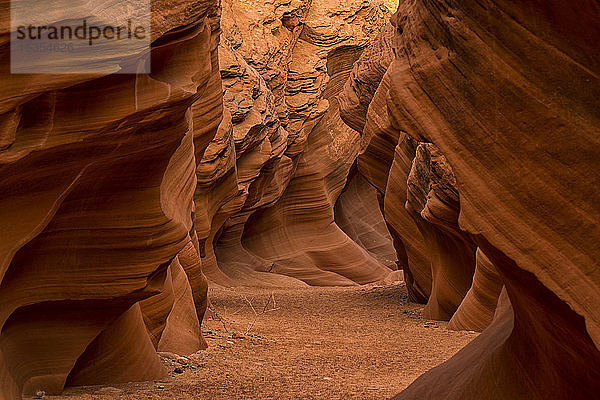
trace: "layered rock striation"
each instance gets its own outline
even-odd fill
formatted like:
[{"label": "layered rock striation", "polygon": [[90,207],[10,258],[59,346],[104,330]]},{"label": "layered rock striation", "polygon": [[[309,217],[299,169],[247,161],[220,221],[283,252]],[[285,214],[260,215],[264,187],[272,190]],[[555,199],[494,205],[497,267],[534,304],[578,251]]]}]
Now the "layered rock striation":
[{"label": "layered rock striation", "polygon": [[[238,183],[227,188],[232,198],[220,207],[222,219],[212,223],[212,234],[207,241],[208,253],[215,253],[218,267],[206,271],[210,278],[220,284],[298,285],[303,282],[316,285],[344,285],[369,282],[385,277],[396,259],[382,215],[377,212],[377,197],[364,185],[357,201],[368,202],[375,212],[365,220],[343,219],[344,231],[336,222],[336,203],[346,184],[350,170],[361,148],[360,136],[340,121],[335,96],[341,89],[354,62],[389,17],[389,10],[380,2],[351,1],[334,5],[327,2],[311,2],[253,3],[251,8],[234,1],[223,4],[225,38],[221,47],[221,72],[224,82],[225,104],[232,116],[234,150],[224,156],[232,160],[228,166]],[[339,213],[354,206],[342,201],[337,206]],[[224,185],[217,181],[220,191]]]},{"label": "layered rock striation", "polygon": [[8,5],[3,3],[2,12],[0,124],[0,299],[0,399],[12,400],[41,390],[48,394],[59,394],[66,385],[101,384],[160,378],[165,372],[155,350],[160,349],[191,354],[204,346],[199,327],[206,302],[206,281],[203,274],[193,221],[196,160],[213,133],[207,126],[218,126],[223,115],[217,53],[219,30],[219,2],[210,0],[189,4],[159,1],[153,4],[152,21],[154,40],[152,52],[139,54],[134,62],[145,63],[152,59],[151,75],[10,75]]},{"label": "layered rock striation", "polygon": [[[354,1],[335,5],[294,1],[244,7],[238,2],[224,2],[226,39],[219,48],[221,6],[218,1],[206,0],[191,3],[158,1],[152,5],[153,48],[126,61],[152,64],[151,74],[109,75],[9,75],[8,4],[4,4],[0,79],[4,84],[0,104],[0,328],[0,399],[12,399],[41,390],[58,395],[65,385],[101,384],[160,378],[164,372],[155,351],[190,354],[205,346],[199,330],[206,306],[207,275],[218,284],[329,285],[369,282],[384,277],[396,260],[382,216],[375,207],[379,198],[359,177],[348,183],[348,194],[338,201],[361,146],[357,133],[341,123],[335,98],[355,61],[390,15],[383,3]],[[352,214],[356,206],[376,211],[356,220]]]},{"label": "layered rock striation", "polygon": [[[413,298],[426,302],[430,317],[451,319],[450,328],[484,330],[483,334],[443,365],[424,375],[396,398],[401,399],[544,399],[593,398],[598,389],[598,288],[597,270],[600,204],[595,188],[600,180],[595,161],[600,151],[597,132],[600,54],[593,38],[599,35],[599,9],[593,0],[571,5],[556,1],[435,2],[421,0],[401,1],[391,29],[374,46],[389,44],[394,56],[383,50],[378,60],[360,60],[342,97],[344,117],[369,143],[358,164],[384,197],[384,216],[392,229],[409,215],[421,234],[393,229],[397,251],[406,250],[405,277]],[[397,146],[393,155],[383,143]],[[424,244],[426,258],[417,257]],[[433,169],[433,160],[444,161]]]},{"label": "layered rock striation", "polygon": [[569,4],[557,1],[461,1],[401,0],[393,19],[381,1],[323,1],[223,2],[224,41],[219,45],[221,5],[215,0],[152,3],[153,50],[133,57],[137,63],[153,62],[150,75],[10,75],[8,5],[3,3],[0,53],[0,302],[0,399],[12,400],[39,390],[58,395],[66,385],[103,384],[160,378],[164,372],[156,351],[190,354],[205,346],[199,330],[206,306],[207,276],[219,285],[353,285],[381,280],[396,266],[403,269],[410,299],[424,303],[427,318],[449,320],[449,328],[484,332],[448,362],[420,377],[397,399],[592,399],[600,389],[600,353],[599,198],[600,54],[600,10],[593,0]]}]

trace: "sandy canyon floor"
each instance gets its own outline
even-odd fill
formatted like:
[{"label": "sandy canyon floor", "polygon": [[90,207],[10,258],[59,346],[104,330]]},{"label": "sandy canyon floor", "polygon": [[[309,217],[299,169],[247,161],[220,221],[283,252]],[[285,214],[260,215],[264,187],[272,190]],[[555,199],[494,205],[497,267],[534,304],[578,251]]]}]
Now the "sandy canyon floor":
[{"label": "sandy canyon floor", "polygon": [[383,399],[399,392],[421,374],[447,359],[475,337],[476,333],[447,331],[445,323],[425,320],[422,316],[422,306],[409,303],[403,282],[386,285],[374,284],[360,287],[272,289],[250,288],[210,288],[211,305],[203,324],[203,329],[209,348],[186,359],[177,360],[174,354],[162,354],[170,375],[162,381],[116,385],[112,387],[69,388],[62,397],[44,396],[45,399],[311,399]]}]

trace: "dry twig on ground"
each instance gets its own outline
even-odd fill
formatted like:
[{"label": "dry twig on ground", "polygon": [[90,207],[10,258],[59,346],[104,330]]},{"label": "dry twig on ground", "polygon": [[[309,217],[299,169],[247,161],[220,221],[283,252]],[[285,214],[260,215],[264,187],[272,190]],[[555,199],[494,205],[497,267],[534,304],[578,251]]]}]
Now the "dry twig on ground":
[{"label": "dry twig on ground", "polygon": [[[231,314],[235,315],[242,311],[245,307],[249,306],[254,313],[254,317],[251,323],[247,327],[243,335],[247,336],[254,326],[260,316],[270,312],[276,311],[280,309],[276,304],[274,293],[271,293],[261,311],[257,311],[252,302],[246,295],[233,290],[230,290],[242,299],[246,303]],[[208,302],[208,308],[213,314],[215,319],[221,323],[226,333],[231,335],[224,318],[220,316],[215,307],[209,299]],[[268,307],[272,304],[271,308]]]}]

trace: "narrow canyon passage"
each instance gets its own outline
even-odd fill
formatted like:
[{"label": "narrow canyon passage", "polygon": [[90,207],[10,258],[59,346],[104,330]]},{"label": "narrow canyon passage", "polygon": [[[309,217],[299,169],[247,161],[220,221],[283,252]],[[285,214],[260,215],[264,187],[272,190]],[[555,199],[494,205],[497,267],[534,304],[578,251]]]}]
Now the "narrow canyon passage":
[{"label": "narrow canyon passage", "polygon": [[[600,0],[308,0],[55,0],[0,0],[0,165],[0,400],[39,399],[374,399],[415,400],[596,400],[600,394]],[[37,30],[40,41],[53,41],[58,28],[88,31],[91,39],[71,38],[85,53],[34,54],[18,35]],[[100,39],[92,46],[91,32],[107,32],[138,16],[144,38]]]},{"label": "narrow canyon passage", "polygon": [[212,304],[203,323],[203,332],[210,348],[190,356],[181,363],[170,359],[167,353],[162,357],[170,376],[162,381],[67,389],[64,396],[46,398],[75,400],[110,399],[386,399],[402,390],[421,374],[445,361],[478,334],[446,330],[446,322],[423,319],[423,306],[408,302],[404,283],[397,282],[333,288],[212,288],[209,292]]}]

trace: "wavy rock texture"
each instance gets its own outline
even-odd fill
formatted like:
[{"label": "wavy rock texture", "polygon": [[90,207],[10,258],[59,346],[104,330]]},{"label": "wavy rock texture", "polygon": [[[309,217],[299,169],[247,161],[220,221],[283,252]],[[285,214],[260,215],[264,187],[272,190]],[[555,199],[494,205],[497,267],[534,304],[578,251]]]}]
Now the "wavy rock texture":
[{"label": "wavy rock texture", "polygon": [[[382,279],[390,270],[380,264],[365,250],[349,238],[334,222],[333,209],[336,201],[344,186],[346,175],[356,156],[357,148],[333,147],[336,143],[331,141],[331,134],[337,135],[354,134],[349,130],[337,130],[333,127],[343,126],[337,113],[328,113],[319,122],[309,137],[308,149],[300,157],[295,175],[283,196],[276,205],[251,216],[244,233],[244,245],[255,253],[274,262],[272,270],[301,279],[310,284],[323,285],[361,283]],[[346,137],[340,138],[346,143]]]},{"label": "wavy rock texture", "polygon": [[472,285],[457,310],[452,316],[448,325],[448,329],[457,330],[469,330],[481,332],[492,323],[500,294],[503,288],[503,282],[494,265],[479,247],[476,253],[476,262]]},{"label": "wavy rock texture", "polygon": [[[422,376],[397,399],[542,399],[593,398],[599,390],[598,314],[597,309],[600,281],[597,272],[599,225],[598,194],[589,188],[598,186],[600,175],[593,166],[600,152],[597,132],[600,54],[594,40],[600,30],[598,5],[588,0],[573,6],[558,2],[468,1],[457,3],[416,0],[401,2],[391,28],[384,31],[374,46],[381,56],[360,59],[341,98],[342,114],[349,125],[360,132],[368,145],[358,161],[361,172],[384,196],[384,214],[394,238],[404,269],[411,298],[428,302],[429,317],[452,318],[449,328],[482,330],[492,323],[481,336],[445,364]],[[407,213],[411,215],[421,235],[404,230]],[[472,285],[461,302],[473,270],[473,254],[477,255]],[[444,160],[438,174],[431,162],[435,159]],[[423,259],[415,249],[430,253]],[[498,301],[503,284],[507,289]]]},{"label": "wavy rock texture", "polygon": [[598,272],[600,225],[598,102],[600,95],[600,10],[596,1],[515,0],[463,1],[402,0],[390,24],[388,11],[380,1],[326,1],[224,2],[224,43],[219,47],[219,3],[215,0],[154,2],[152,54],[152,75],[62,76],[9,75],[8,4],[1,4],[0,75],[0,368],[0,400],[16,398],[39,390],[58,395],[65,385],[102,384],[159,378],[164,372],[155,351],[193,353],[204,346],[199,329],[206,306],[207,276],[220,285],[351,285],[384,279],[396,265],[402,268],[411,300],[427,302],[427,317],[450,320],[449,328],[485,331],[451,360],[415,381],[398,399],[588,399],[600,392],[600,276]]},{"label": "wavy rock texture", "polygon": [[[190,4],[159,1],[153,4],[152,20],[156,42],[151,54],[153,71],[150,75],[79,76],[75,75],[9,75],[7,31],[3,31],[1,43],[0,164],[0,399],[12,400],[42,389],[48,394],[58,394],[66,384],[100,384],[159,378],[164,372],[156,354],[156,347],[192,352],[204,345],[199,332],[199,318],[186,310],[203,307],[207,288],[198,267],[199,257],[193,246],[193,194],[196,181],[193,138],[208,134],[196,128],[196,115],[209,115],[202,100],[192,107],[196,100],[215,96],[209,83],[220,78],[215,64],[218,33],[217,1],[203,1]],[[218,125],[222,116],[218,103],[209,119]],[[7,27],[7,4],[1,4],[3,27]],[[187,267],[198,273],[186,277]],[[138,60],[146,63],[148,54]]]},{"label": "wavy rock texture", "polygon": [[382,264],[391,269],[396,269],[396,253],[392,243],[392,239],[384,220],[380,207],[380,198],[375,188],[359,173],[351,173],[346,186],[339,197],[334,209],[335,222],[351,239],[365,249]]},{"label": "wavy rock texture", "polygon": [[[384,28],[371,47],[364,52],[356,64],[340,98],[342,116],[347,124],[362,134],[365,149],[358,159],[359,170],[377,189],[383,198],[385,218],[392,234],[411,300],[428,304],[425,311],[428,318],[449,320],[454,315],[450,328],[481,331],[490,324],[502,285],[493,266],[481,252],[479,264],[475,263],[475,245],[468,235],[458,227],[459,197],[452,169],[435,145],[419,141],[422,137],[415,138],[393,126],[388,114],[380,109],[386,109],[391,77],[387,72],[394,58],[394,49],[399,47],[399,38],[395,36],[396,28],[390,23]],[[475,279],[467,299],[462,301]],[[460,303],[462,308],[458,315],[454,314]]]},{"label": "wavy rock texture", "polygon": [[597,239],[600,235],[600,196],[595,189],[600,182],[596,159],[600,156],[598,98],[600,91],[600,55],[595,38],[600,34],[600,10],[594,0],[572,4],[556,1],[491,1],[484,4],[469,0],[457,3],[414,0],[401,2],[393,21],[396,28],[396,57],[388,70],[387,106],[392,126],[421,142],[433,142],[453,170],[460,199],[459,227],[492,263],[506,288],[491,326],[483,334],[446,363],[424,375],[396,398],[401,399],[553,399],[594,398],[600,389],[599,314],[600,284],[597,261],[600,257]]},{"label": "wavy rock texture", "polygon": [[[210,279],[220,284],[301,285],[303,281],[310,284],[331,285],[371,282],[385,277],[390,271],[382,262],[395,268],[395,257],[381,214],[374,212],[363,220],[345,219],[344,224],[353,237],[349,237],[335,222],[334,207],[360,149],[359,136],[340,121],[334,96],[341,88],[353,63],[389,17],[389,10],[380,2],[349,1],[334,5],[327,2],[255,2],[250,6],[238,2],[226,1],[223,6],[225,39],[221,51],[221,74],[224,82],[225,104],[232,116],[232,141],[222,140],[222,147],[211,152],[213,160],[229,162],[205,181],[219,191],[230,194],[217,207],[206,242],[206,257],[213,260],[205,270]],[[377,204],[376,196],[364,185],[356,201]],[[347,254],[348,260],[342,259],[340,254]]]},{"label": "wavy rock texture", "polygon": [[245,223],[252,212],[275,202],[281,195],[293,175],[293,161],[284,154],[287,147],[288,135],[276,115],[273,95],[260,75],[238,54],[225,45],[220,48],[224,95],[224,103],[231,115],[227,130],[223,130],[224,135],[219,134],[211,144],[201,163],[207,166],[214,164],[214,172],[204,175],[206,184],[211,185],[212,189],[203,188],[203,193],[222,193],[210,226],[210,235],[207,241],[207,258],[211,259],[211,267],[205,270],[210,279],[222,285],[267,283],[274,279],[272,283],[291,281],[283,277],[276,277],[254,272],[267,269],[271,264],[244,249],[240,242]]},{"label": "wavy rock texture", "polygon": [[[408,211],[406,207],[408,199],[408,181],[418,145],[417,141],[405,133],[398,131],[398,142],[393,152],[391,164],[384,191],[384,215],[394,237],[394,242],[404,273],[410,300],[426,304],[431,295],[433,283],[432,264],[433,258],[422,231],[417,225],[417,221],[422,225],[428,225]],[[381,121],[386,123],[383,133],[386,141],[391,137],[387,133],[395,131],[388,120]],[[385,76],[382,85],[383,92],[378,92],[376,100],[383,96],[388,80]],[[370,115],[377,114],[375,101],[369,111]],[[370,170],[376,168],[375,161],[366,159],[365,164],[371,162]],[[367,120],[366,131],[371,126]]]},{"label": "wavy rock texture", "polygon": [[387,113],[380,111],[387,108],[386,102],[390,79],[386,72],[394,58],[395,27],[389,22],[370,47],[364,51],[360,58],[355,64],[351,75],[339,97],[341,116],[347,124],[360,133],[364,148],[358,159],[358,170],[378,191],[383,200],[383,208],[386,222],[392,236],[398,259],[398,266],[404,270],[404,274],[410,300],[426,303],[431,292],[432,280],[430,260],[424,239],[413,218],[405,208],[408,176],[416,150],[416,142],[408,135],[393,127]]},{"label": "wavy rock texture", "polygon": [[424,317],[432,319],[450,320],[471,286],[474,273],[476,246],[466,233],[462,232],[458,226],[459,200],[455,177],[451,167],[435,145],[430,143],[420,143],[417,148],[407,182],[408,186],[406,208],[413,217],[425,240],[431,263],[432,283],[431,293],[424,311]]}]

